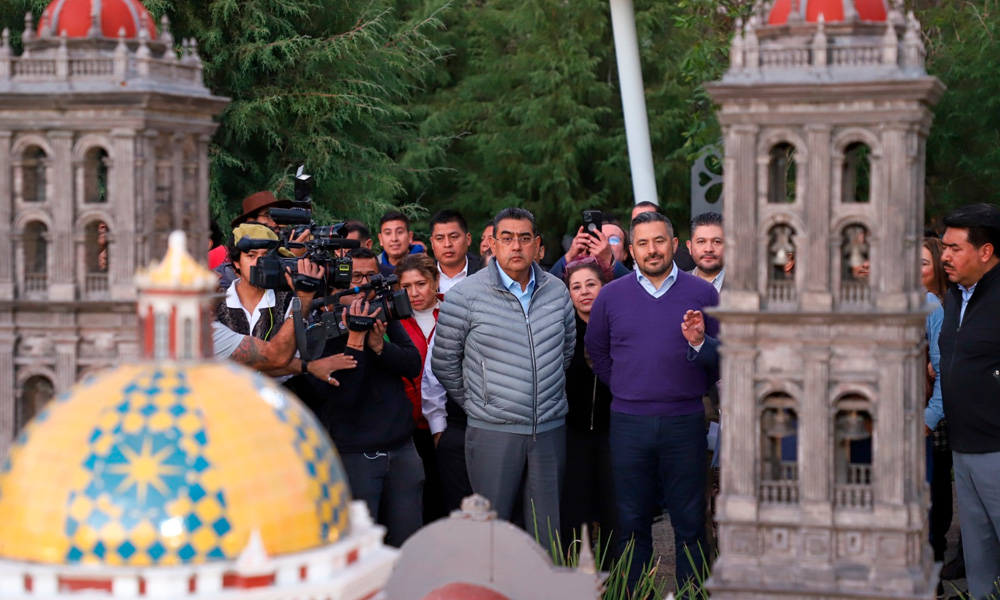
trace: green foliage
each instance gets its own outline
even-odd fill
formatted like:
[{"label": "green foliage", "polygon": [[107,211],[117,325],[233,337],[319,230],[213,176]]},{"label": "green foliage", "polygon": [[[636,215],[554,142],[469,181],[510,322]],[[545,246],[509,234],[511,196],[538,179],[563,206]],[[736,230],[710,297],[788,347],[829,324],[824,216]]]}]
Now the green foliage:
[{"label": "green foliage", "polygon": [[[466,0],[442,16],[448,29],[435,39],[451,49],[446,71],[438,75],[427,94],[418,99],[414,112],[423,118],[422,131],[429,136],[457,136],[444,154],[427,163],[447,167],[429,186],[413,190],[431,210],[451,206],[464,211],[473,223],[483,221],[503,207],[514,203],[534,211],[540,230],[548,236],[574,231],[584,209],[606,209],[626,219],[633,200],[610,15],[607,0],[548,0],[479,2]],[[716,0],[678,3],[637,0],[635,7],[659,197],[669,213],[683,221],[688,217],[690,157],[705,143],[719,136],[709,102],[700,87],[706,74],[702,68],[724,64],[729,17],[718,13]],[[721,3],[738,7],[747,3],[735,0]]]},{"label": "green foliage", "polygon": [[[373,0],[361,3],[344,0],[144,0],[155,16],[170,15],[176,38],[197,37],[209,87],[232,100],[211,148],[213,213],[219,219],[231,217],[243,196],[266,187],[287,194],[290,170],[304,162],[318,179],[316,198],[323,216],[358,216],[371,224],[391,205],[402,205],[412,216],[446,207],[460,208],[476,227],[503,207],[514,203],[532,210],[553,248],[553,238],[575,230],[582,210],[601,208],[626,218],[633,199],[608,0],[452,0]],[[1000,200],[1000,66],[1000,0],[912,0],[925,29],[929,70],[950,88],[939,104],[928,144],[927,214],[937,216],[971,200]],[[719,140],[720,130],[703,83],[719,79],[727,66],[728,48],[737,17],[747,17],[753,0],[635,0],[635,11],[659,197],[668,214],[682,224],[688,219],[689,168],[701,147]],[[0,4],[0,23],[10,28],[17,48],[25,10],[38,15],[48,0],[10,0]]]},{"label": "green foliage", "polygon": [[[237,211],[242,198],[259,189],[272,189],[284,196],[290,195],[289,176],[297,164],[305,163],[318,182],[315,197],[321,215],[361,217],[370,223],[391,206],[400,202],[405,183],[413,185],[427,174],[404,167],[398,157],[409,149],[439,145],[443,142],[420,136],[406,106],[423,79],[433,71],[442,53],[425,35],[440,24],[432,11],[403,22],[389,0],[358,3],[341,0],[145,0],[157,20],[164,13],[171,17],[175,38],[196,37],[205,66],[206,83],[214,93],[232,98],[211,147],[213,215],[224,222]],[[4,4],[0,17],[12,30],[20,33],[23,13],[30,8],[37,15],[47,2],[40,0],[15,0]]]},{"label": "green foliage", "polygon": [[932,217],[939,217],[959,206],[977,201],[1000,202],[1000,80],[996,75],[1000,70],[1000,0],[974,0],[966,2],[924,2],[928,5],[918,12],[927,36],[925,40],[928,47],[928,71],[942,80],[948,88],[935,111],[936,115],[928,142],[927,187],[927,214]]}]

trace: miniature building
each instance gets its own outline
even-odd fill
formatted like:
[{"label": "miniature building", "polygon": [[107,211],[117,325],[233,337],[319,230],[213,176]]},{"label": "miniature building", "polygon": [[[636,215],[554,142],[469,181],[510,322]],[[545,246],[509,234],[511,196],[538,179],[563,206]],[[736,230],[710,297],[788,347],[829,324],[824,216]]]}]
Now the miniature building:
[{"label": "miniature building", "polygon": [[439,520],[423,528],[406,541],[385,591],[389,600],[532,600],[543,598],[550,600],[598,600],[603,592],[602,583],[607,574],[597,572],[585,524],[577,568],[555,567],[546,551],[524,530],[506,521],[497,520],[488,500],[478,494],[463,499],[461,510],[453,511],[450,518]]},{"label": "miniature building", "polygon": [[193,41],[184,41],[179,57],[166,19],[158,30],[139,0],[53,0],[36,24],[29,14],[25,21],[23,54],[15,57],[7,30],[0,37],[0,343],[0,458],[4,457],[14,435],[52,395],[65,391],[82,376],[136,356],[133,277],[137,267],[164,252],[167,234],[176,227],[188,231],[192,251],[201,254],[208,241],[208,143],[216,127],[212,120],[228,102],[212,95],[203,83],[202,65]]},{"label": "miniature building", "polygon": [[721,552],[708,585],[713,598],[771,598],[777,595],[801,598],[934,598],[936,574],[928,544],[923,427],[926,305],[917,269],[923,225],[925,142],[942,84],[925,72],[920,26],[913,14],[903,17],[901,0],[782,0],[758,3],[749,22],[738,29],[732,43],[729,69],[721,81],[709,85],[724,132],[726,181],[724,206],[728,249],[726,291],[717,310],[723,342],[722,481],[717,503]]},{"label": "miniature building", "polygon": [[383,545],[384,528],[373,523],[364,502],[350,500],[346,477],[325,430],[300,402],[266,376],[211,357],[210,308],[218,278],[187,254],[184,233],[176,232],[164,261],[137,276],[144,359],[86,379],[45,408],[21,433],[0,476],[0,596],[6,600],[87,596],[121,599],[205,599],[250,597],[266,600],[296,600],[302,598],[369,599],[381,594],[398,552]]}]

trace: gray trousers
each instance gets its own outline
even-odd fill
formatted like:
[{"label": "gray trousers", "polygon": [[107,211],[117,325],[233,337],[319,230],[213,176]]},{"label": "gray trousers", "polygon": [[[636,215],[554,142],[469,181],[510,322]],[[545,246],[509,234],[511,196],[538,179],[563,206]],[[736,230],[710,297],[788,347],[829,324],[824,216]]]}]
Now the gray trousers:
[{"label": "gray trousers", "polygon": [[[544,548],[549,548],[560,527],[559,512],[561,491],[565,473],[566,455],[566,430],[564,426],[533,436],[484,429],[471,426],[467,427],[465,451],[469,478],[474,492],[488,498],[500,519],[511,520],[523,484],[523,513],[528,534],[535,535]],[[537,523],[537,533],[531,524]]]},{"label": "gray trousers", "polygon": [[983,600],[993,595],[1000,599],[1000,515],[1000,452],[981,454],[973,454],[953,452],[953,465],[959,516],[969,592],[974,599]]}]

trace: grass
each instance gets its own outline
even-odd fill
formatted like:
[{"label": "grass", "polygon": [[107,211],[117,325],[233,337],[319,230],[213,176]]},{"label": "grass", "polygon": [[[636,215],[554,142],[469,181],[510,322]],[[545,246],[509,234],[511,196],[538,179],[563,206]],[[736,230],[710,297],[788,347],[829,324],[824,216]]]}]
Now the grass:
[{"label": "grass", "polygon": [[[592,553],[595,564],[599,570],[606,564],[608,576],[604,582],[603,600],[658,600],[667,596],[667,581],[657,581],[660,560],[654,558],[649,564],[645,565],[634,588],[630,591],[627,586],[634,552],[634,538],[628,541],[621,556],[614,558],[610,548],[604,542],[606,536],[602,536],[598,529]],[[550,555],[554,565],[575,568],[579,566],[583,547],[582,537],[590,535],[587,528],[583,528],[582,535],[578,536],[573,530],[574,538],[565,551],[559,532],[552,532],[551,523],[547,523]],[[703,584],[709,575],[709,561],[704,558],[704,552],[699,546],[698,551],[703,557],[701,569],[697,569],[695,560],[689,548],[684,549],[685,554],[695,573],[695,579],[680,585],[675,581],[674,599],[679,600],[707,600],[709,596]],[[534,535],[536,542],[541,543],[537,519],[532,508],[533,515]]]}]

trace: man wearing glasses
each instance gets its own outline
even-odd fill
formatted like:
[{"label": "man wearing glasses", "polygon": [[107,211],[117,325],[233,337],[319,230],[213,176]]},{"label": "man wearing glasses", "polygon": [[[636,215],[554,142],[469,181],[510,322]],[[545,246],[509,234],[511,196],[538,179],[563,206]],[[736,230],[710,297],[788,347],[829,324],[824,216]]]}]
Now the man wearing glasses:
[{"label": "man wearing glasses", "polygon": [[517,502],[523,502],[525,521],[538,529],[528,528],[546,548],[550,547],[549,532],[559,531],[559,499],[565,468],[565,416],[568,410],[565,394],[565,373],[575,350],[575,314],[566,285],[533,262],[539,241],[532,213],[520,208],[506,208],[496,216],[490,245],[496,260],[449,291],[440,311],[431,363],[434,374],[468,416],[465,449],[469,476],[473,490],[489,499],[500,518],[510,520]]},{"label": "man wearing glasses", "polygon": [[601,229],[590,234],[581,226],[573,240],[567,253],[554,264],[549,272],[558,278],[563,280],[566,265],[583,256],[592,256],[600,260],[603,265],[611,267],[615,279],[633,273],[625,264],[627,257],[627,240],[623,229],[615,217],[609,213],[602,213],[603,223]]},{"label": "man wearing glasses", "polygon": [[[359,293],[340,298],[345,315],[372,316],[378,320],[368,332],[351,329],[347,334],[327,341],[322,356],[333,356],[342,353],[356,361],[356,367],[338,373],[339,387],[333,387],[314,377],[309,378],[310,392],[305,400],[318,416],[338,449],[354,497],[365,501],[373,517],[387,528],[386,543],[398,547],[423,524],[422,517],[423,466],[412,439],[413,426],[412,407],[401,379],[419,377],[422,367],[421,355],[399,321],[384,322],[385,316],[369,306],[370,293]],[[359,286],[370,283],[371,277],[379,273],[376,255],[368,248],[356,248],[347,252],[353,263],[352,285]]]}]

